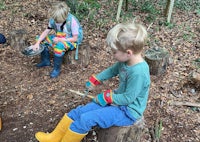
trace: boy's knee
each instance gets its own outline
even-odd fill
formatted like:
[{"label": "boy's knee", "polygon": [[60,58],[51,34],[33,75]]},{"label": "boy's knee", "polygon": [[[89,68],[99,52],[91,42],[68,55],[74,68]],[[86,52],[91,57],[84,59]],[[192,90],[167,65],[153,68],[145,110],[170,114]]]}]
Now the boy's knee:
[{"label": "boy's knee", "polygon": [[94,119],[94,117],[92,117],[89,115],[87,114],[89,113],[83,113],[85,114],[81,114],[79,121],[80,124],[83,128],[88,130],[92,128],[90,127],[93,127],[96,123]]}]

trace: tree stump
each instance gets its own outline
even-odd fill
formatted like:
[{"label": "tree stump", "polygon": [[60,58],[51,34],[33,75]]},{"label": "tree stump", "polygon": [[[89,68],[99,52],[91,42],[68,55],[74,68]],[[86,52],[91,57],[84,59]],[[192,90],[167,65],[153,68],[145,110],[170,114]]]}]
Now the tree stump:
[{"label": "tree stump", "polygon": [[15,49],[16,50],[22,51],[26,46],[26,36],[27,32],[25,30],[21,29],[20,30],[16,30],[11,32],[10,35],[10,43],[11,47]]},{"label": "tree stump", "polygon": [[165,73],[168,65],[169,65],[169,54],[167,50],[163,48],[155,47],[156,48],[151,48],[146,51],[145,54],[145,59],[149,65],[150,69],[150,74],[153,75],[159,75]]},{"label": "tree stump", "polygon": [[97,132],[98,138],[98,142],[140,142],[142,137],[145,132],[145,127],[144,118],[138,120],[134,125],[125,127],[116,127],[116,126],[106,129],[98,129]]},{"label": "tree stump", "polygon": [[65,56],[64,57],[64,63],[69,64],[79,64],[84,67],[87,67],[88,63],[89,65],[90,57],[90,48],[88,43],[81,43],[83,44],[79,45],[78,50],[78,59],[76,59],[76,54],[77,50],[76,49],[72,51],[67,52]]},{"label": "tree stump", "polygon": [[200,85],[200,69],[198,69],[193,71],[192,71],[189,76],[189,78],[193,84],[196,84],[194,85],[199,87]]}]

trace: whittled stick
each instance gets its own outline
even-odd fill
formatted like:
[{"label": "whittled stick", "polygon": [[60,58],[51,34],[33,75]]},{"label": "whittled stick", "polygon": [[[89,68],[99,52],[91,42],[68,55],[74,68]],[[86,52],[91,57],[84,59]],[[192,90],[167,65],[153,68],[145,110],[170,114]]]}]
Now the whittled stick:
[{"label": "whittled stick", "polygon": [[73,89],[68,89],[69,91],[74,93],[78,95],[83,97],[86,96],[89,98],[91,98],[91,99],[95,97],[90,95],[85,95],[85,94],[78,91],[72,90]]}]

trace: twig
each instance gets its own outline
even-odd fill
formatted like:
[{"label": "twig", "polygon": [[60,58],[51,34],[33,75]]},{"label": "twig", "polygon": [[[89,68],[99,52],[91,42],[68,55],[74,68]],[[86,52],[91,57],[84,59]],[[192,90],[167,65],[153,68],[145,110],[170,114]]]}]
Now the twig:
[{"label": "twig", "polygon": [[178,98],[182,97],[182,96],[178,94],[174,91],[171,89],[168,91],[174,96]]},{"label": "twig", "polygon": [[147,31],[149,31],[149,30],[153,24],[153,22],[148,26]]},{"label": "twig", "polygon": [[158,120],[157,118],[155,126],[155,141],[158,142],[160,141],[161,134],[162,128],[162,120]]},{"label": "twig", "polygon": [[173,101],[169,103],[171,104],[169,105],[173,105],[184,106],[189,106],[196,107],[200,107],[200,103],[184,102],[174,101]]}]

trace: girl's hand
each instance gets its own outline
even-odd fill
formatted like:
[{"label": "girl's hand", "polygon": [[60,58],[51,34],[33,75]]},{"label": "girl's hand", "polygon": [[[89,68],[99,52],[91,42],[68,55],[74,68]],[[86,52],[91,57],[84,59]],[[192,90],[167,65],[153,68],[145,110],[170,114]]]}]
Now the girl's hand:
[{"label": "girl's hand", "polygon": [[39,50],[40,46],[40,45],[36,43],[36,44],[32,46],[32,49],[35,51]]},{"label": "girl's hand", "polygon": [[56,43],[63,40],[60,39],[62,38],[56,37],[54,38],[53,39],[54,43]]},{"label": "girl's hand", "polygon": [[67,41],[66,38],[56,37],[54,38],[53,39],[54,43]]}]

